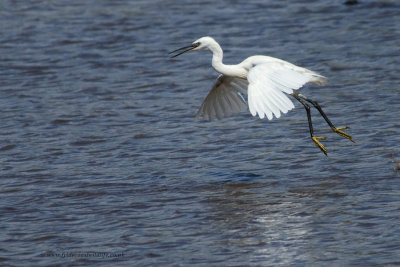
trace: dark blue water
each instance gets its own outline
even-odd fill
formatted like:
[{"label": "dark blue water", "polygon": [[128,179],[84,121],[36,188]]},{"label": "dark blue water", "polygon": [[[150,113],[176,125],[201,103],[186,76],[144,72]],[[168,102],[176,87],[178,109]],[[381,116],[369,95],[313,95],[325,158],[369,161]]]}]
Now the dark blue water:
[{"label": "dark blue water", "polygon": [[[121,266],[211,266],[371,266],[400,264],[400,177],[392,158],[400,159],[400,87],[399,64],[400,4],[397,0],[377,1],[360,0],[358,5],[347,6],[341,1],[163,1],[159,0],[133,1],[17,1],[5,0],[0,2],[0,161],[0,266],[80,266],[117,264]],[[211,55],[207,52],[192,53],[170,60],[167,52],[188,44],[204,35],[213,36],[225,50],[225,63],[235,64],[254,53],[275,56],[321,73],[330,79],[327,87],[307,86],[301,92],[320,103],[333,122],[339,126],[347,126],[356,143],[352,143],[331,131],[313,109],[316,134],[328,138],[324,142],[329,154],[325,157],[309,138],[306,114],[301,105],[278,120],[258,120],[246,112],[224,120],[212,122],[193,121],[193,117],[217,76],[210,66]]]}]

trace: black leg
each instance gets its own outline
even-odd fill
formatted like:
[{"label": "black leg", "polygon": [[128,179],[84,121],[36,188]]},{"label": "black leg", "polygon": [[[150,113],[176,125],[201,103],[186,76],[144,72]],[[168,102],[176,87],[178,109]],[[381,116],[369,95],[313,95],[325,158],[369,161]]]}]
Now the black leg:
[{"label": "black leg", "polygon": [[300,98],[298,94],[293,93],[292,96],[296,98],[304,107],[306,111],[308,120],[309,128],[309,130],[312,138],[314,135],[313,127],[312,123],[310,107],[302,98]]},{"label": "black leg", "polygon": [[325,155],[327,155],[327,151],[325,147],[318,141],[326,139],[323,137],[318,137],[314,136],[313,126],[312,123],[310,106],[302,99],[297,91],[292,92],[292,96],[302,104],[306,110],[309,125],[309,129],[311,137],[314,142],[321,150]]},{"label": "black leg", "polygon": [[310,103],[316,108],[327,123],[333,131],[342,136],[354,142],[354,141],[350,135],[340,130],[346,129],[349,127],[342,127],[336,128],[333,124],[329,119],[320,106],[317,102],[310,99],[301,94],[297,93],[297,97],[305,100]]}]

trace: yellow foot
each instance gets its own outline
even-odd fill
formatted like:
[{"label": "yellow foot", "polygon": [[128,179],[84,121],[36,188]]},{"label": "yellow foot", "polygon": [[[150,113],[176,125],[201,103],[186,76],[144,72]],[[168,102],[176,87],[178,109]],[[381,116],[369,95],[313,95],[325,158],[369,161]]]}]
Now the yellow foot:
[{"label": "yellow foot", "polygon": [[313,136],[312,139],[314,142],[321,150],[326,156],[327,154],[327,149],[323,146],[319,140],[323,140],[327,139],[323,137],[319,137]]},{"label": "yellow foot", "polygon": [[356,142],[352,139],[351,135],[350,135],[347,133],[340,130],[342,130],[350,128],[346,126],[344,127],[339,127],[337,128],[333,127],[332,130],[341,136],[342,136],[348,139],[353,142]]}]

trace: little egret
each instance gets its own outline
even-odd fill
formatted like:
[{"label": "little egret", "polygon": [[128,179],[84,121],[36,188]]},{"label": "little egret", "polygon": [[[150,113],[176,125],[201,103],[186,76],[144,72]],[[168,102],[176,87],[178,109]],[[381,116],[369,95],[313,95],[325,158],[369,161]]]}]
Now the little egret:
[{"label": "little egret", "polygon": [[297,90],[307,83],[311,83],[319,85],[326,85],[327,78],[312,71],[295,65],[280,59],[267,56],[258,55],[249,57],[237,65],[226,65],[222,63],[223,56],[223,52],[219,44],[211,37],[203,37],[193,42],[191,45],[170,52],[173,58],[187,52],[209,49],[213,54],[212,61],[212,65],[215,70],[221,74],[217,79],[212,89],[205,99],[196,115],[196,119],[202,116],[206,120],[220,119],[228,116],[236,112],[242,111],[247,109],[247,105],[243,95],[247,94],[249,110],[254,117],[258,114],[261,120],[266,116],[270,121],[274,117],[279,118],[281,113],[285,113],[294,108],[292,101],[288,98],[286,94],[290,94],[303,105],[306,110],[311,138],[326,156],[328,152],[319,140],[326,140],[324,137],[315,136],[312,123],[309,102],[316,108],[333,131],[342,136],[354,142],[351,135],[341,130],[347,129],[349,127],[342,127],[336,128],[328,118],[318,103],[300,94]]}]

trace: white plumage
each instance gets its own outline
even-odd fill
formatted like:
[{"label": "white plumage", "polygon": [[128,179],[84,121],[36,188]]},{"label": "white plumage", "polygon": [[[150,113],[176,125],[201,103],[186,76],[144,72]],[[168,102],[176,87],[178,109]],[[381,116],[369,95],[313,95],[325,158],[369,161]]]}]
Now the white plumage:
[{"label": "white plumage", "polygon": [[322,85],[326,83],[326,78],[312,71],[297,66],[285,61],[276,58],[265,56],[252,56],[246,59],[238,65],[226,65],[222,63],[223,55],[223,51],[217,42],[212,37],[202,37],[193,43],[189,51],[208,49],[213,53],[212,65],[216,70],[222,74],[218,78],[211,91],[207,96],[196,116],[198,119],[202,114],[204,119],[209,120],[216,118],[220,119],[245,109],[243,95],[248,93],[248,104],[250,111],[253,116],[258,115],[262,119],[266,116],[270,121],[274,116],[278,119],[282,113],[286,113],[295,107],[286,94],[291,94],[295,90],[310,82]]},{"label": "white plumage", "polygon": [[248,102],[250,111],[253,116],[258,115],[262,120],[266,114],[269,121],[274,117],[279,118],[282,113],[286,113],[295,107],[292,102],[287,96],[287,94],[292,94],[294,90],[298,89],[308,82],[317,82],[321,84],[325,83],[326,78],[306,69],[298,67],[290,63],[273,58],[264,56],[255,56],[247,59],[240,64],[252,66],[249,70],[247,75],[247,79],[249,83],[248,90]]},{"label": "white plumage", "polygon": [[[241,111],[246,110],[248,105],[251,114],[262,119],[266,117],[271,121],[274,117],[278,118],[283,114],[294,108],[292,101],[288,98],[289,94],[298,100],[306,109],[309,123],[310,133],[313,140],[322,151],[326,154],[326,148],[318,141],[325,138],[314,136],[311,119],[310,107],[306,102],[311,103],[321,114],[333,131],[353,141],[351,136],[340,130],[346,127],[336,128],[329,120],[318,104],[318,103],[298,93],[297,90],[307,83],[313,83],[319,85],[326,85],[327,78],[312,71],[295,65],[283,60],[267,56],[258,55],[249,57],[237,65],[227,65],[223,64],[223,51],[217,42],[212,37],[202,37],[194,42],[189,46],[184,47],[171,52],[171,53],[178,52],[173,57],[177,56],[189,51],[203,50],[207,49],[211,51],[213,55],[212,60],[212,65],[215,70],[221,74],[216,81],[212,89],[206,97],[196,115],[196,119],[202,116],[206,120],[220,119]],[[247,93],[247,104],[244,98]]]}]

